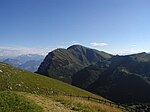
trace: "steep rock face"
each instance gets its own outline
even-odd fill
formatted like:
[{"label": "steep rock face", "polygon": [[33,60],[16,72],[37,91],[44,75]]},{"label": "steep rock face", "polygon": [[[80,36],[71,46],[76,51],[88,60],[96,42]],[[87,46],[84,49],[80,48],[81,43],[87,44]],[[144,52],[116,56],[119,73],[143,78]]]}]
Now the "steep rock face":
[{"label": "steep rock face", "polygon": [[98,62],[98,61],[100,62],[111,58],[113,56],[104,52],[99,51],[82,46],[78,45],[74,45],[66,49],[57,49],[49,53],[44,60],[40,66],[37,72],[38,73],[51,77],[57,79],[70,83],[72,82],[72,75],[78,71],[92,64],[94,64]]}]

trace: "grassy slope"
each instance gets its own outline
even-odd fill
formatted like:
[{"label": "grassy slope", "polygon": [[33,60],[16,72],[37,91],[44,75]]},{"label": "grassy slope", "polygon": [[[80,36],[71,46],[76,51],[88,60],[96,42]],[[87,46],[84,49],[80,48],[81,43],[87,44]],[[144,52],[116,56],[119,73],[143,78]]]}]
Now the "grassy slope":
[{"label": "grassy slope", "polygon": [[91,93],[73,86],[70,85],[57,80],[53,79],[40,75],[23,70],[15,68],[7,64],[1,63],[0,64],[0,91],[4,91],[8,90],[15,91],[22,91],[31,93],[48,94],[64,94],[81,95],[86,96],[99,97]]},{"label": "grassy slope", "polygon": [[[53,79],[23,70],[18,69],[4,63],[0,63],[0,91],[16,91],[16,93],[25,97],[27,97],[23,99],[28,99],[27,101],[28,101],[32,100],[30,106],[30,102],[28,106],[28,107],[32,107],[31,106],[34,101],[37,105],[35,105],[35,109],[39,109],[38,105],[43,108],[44,110],[42,111],[47,112],[70,112],[74,111],[91,112],[95,112],[99,111],[104,112],[122,112],[122,110],[117,109],[103,104],[103,105],[92,103],[87,103],[90,101],[86,101],[83,99],[77,100],[77,98],[69,99],[69,97],[60,97],[63,95],[70,94],[83,96],[100,97],[86,91],[70,85]],[[9,107],[12,103],[13,108],[15,105],[18,109],[22,105],[16,105],[16,103],[20,100],[14,100],[16,101],[10,100],[13,102],[8,104]],[[26,104],[26,100],[21,100]],[[51,98],[48,96],[47,95],[51,95]],[[31,110],[31,112],[34,112],[34,110]],[[21,109],[25,110],[24,107]],[[30,94],[32,93],[37,93],[35,94]],[[10,98],[13,97],[14,96],[10,96]],[[19,97],[21,96],[17,96],[15,97]],[[54,96],[58,95],[57,96],[57,97]],[[0,100],[1,101],[3,101],[4,100]],[[6,102],[4,101],[5,104]]]}]

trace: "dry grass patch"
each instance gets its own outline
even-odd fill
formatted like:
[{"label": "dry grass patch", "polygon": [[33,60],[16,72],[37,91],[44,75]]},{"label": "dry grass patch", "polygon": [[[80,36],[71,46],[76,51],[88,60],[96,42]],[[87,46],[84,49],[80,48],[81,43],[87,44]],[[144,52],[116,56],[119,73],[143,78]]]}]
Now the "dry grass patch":
[{"label": "dry grass patch", "polygon": [[101,103],[94,102],[86,100],[86,99],[74,97],[62,96],[56,96],[58,97],[53,97],[54,100],[61,103],[62,104],[68,108],[72,110],[78,111],[81,112],[127,112],[123,110],[115,107],[116,106],[112,107],[112,106]]},{"label": "dry grass patch", "polygon": [[113,107],[109,105],[104,104],[91,101],[89,101],[85,99],[76,97],[62,96],[58,95],[50,96],[40,95],[28,93],[22,92],[21,92],[17,93],[17,94],[25,96],[25,97],[31,99],[29,100],[33,100],[36,103],[43,108],[44,112],[127,112],[123,110],[115,107]]},{"label": "dry grass patch", "polygon": [[50,97],[42,95],[40,95],[32,94],[30,93],[21,92],[17,94],[22,95],[29,99],[33,100],[33,101],[41,107],[43,108],[44,112],[73,112],[73,111],[65,107],[65,106],[58,102],[53,101]]}]

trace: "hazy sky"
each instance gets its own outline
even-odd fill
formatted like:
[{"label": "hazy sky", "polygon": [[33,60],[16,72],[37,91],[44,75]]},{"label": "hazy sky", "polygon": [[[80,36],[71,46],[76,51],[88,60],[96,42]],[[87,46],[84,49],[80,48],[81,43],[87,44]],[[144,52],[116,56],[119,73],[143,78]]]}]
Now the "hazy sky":
[{"label": "hazy sky", "polygon": [[150,50],[150,0],[0,0],[0,48],[19,49],[25,52],[36,51],[40,53],[46,52],[59,47],[67,47],[73,44],[80,44],[85,46],[94,48],[116,54],[117,53],[121,54],[125,54],[144,51],[149,52]]}]

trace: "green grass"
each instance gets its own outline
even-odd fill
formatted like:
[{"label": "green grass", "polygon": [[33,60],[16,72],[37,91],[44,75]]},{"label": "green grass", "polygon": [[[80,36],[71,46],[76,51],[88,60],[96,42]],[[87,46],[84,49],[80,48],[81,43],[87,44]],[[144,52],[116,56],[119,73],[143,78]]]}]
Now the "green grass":
[{"label": "green grass", "polygon": [[33,102],[29,100],[28,100],[22,96],[16,94],[12,92],[0,92],[0,112],[42,112],[42,108]]},{"label": "green grass", "polygon": [[[4,63],[0,63],[0,112],[14,112],[12,111],[19,112],[41,112],[39,111],[46,112],[69,112],[73,111],[86,112],[97,112],[101,110],[100,112],[122,112],[121,110],[102,104],[100,107],[100,104],[92,102],[90,103],[81,99],[77,100],[77,98],[71,99],[67,99],[71,97],[64,96],[67,95],[84,96],[88,96],[98,98],[103,98],[81,89],[60,81],[47,77],[41,75],[16,68]],[[56,97],[60,99],[55,99]],[[59,96],[63,96],[64,97],[59,97]],[[114,111],[109,111],[109,110],[113,110]]]},{"label": "green grass", "polygon": [[64,83],[60,81],[50,78],[34,73],[33,73],[23,70],[16,68],[4,63],[0,63],[0,91],[17,91],[33,93],[42,94],[52,95],[55,94],[69,94],[74,95],[87,96],[98,97],[98,96],[86,91],[70,85],[66,83]]}]

